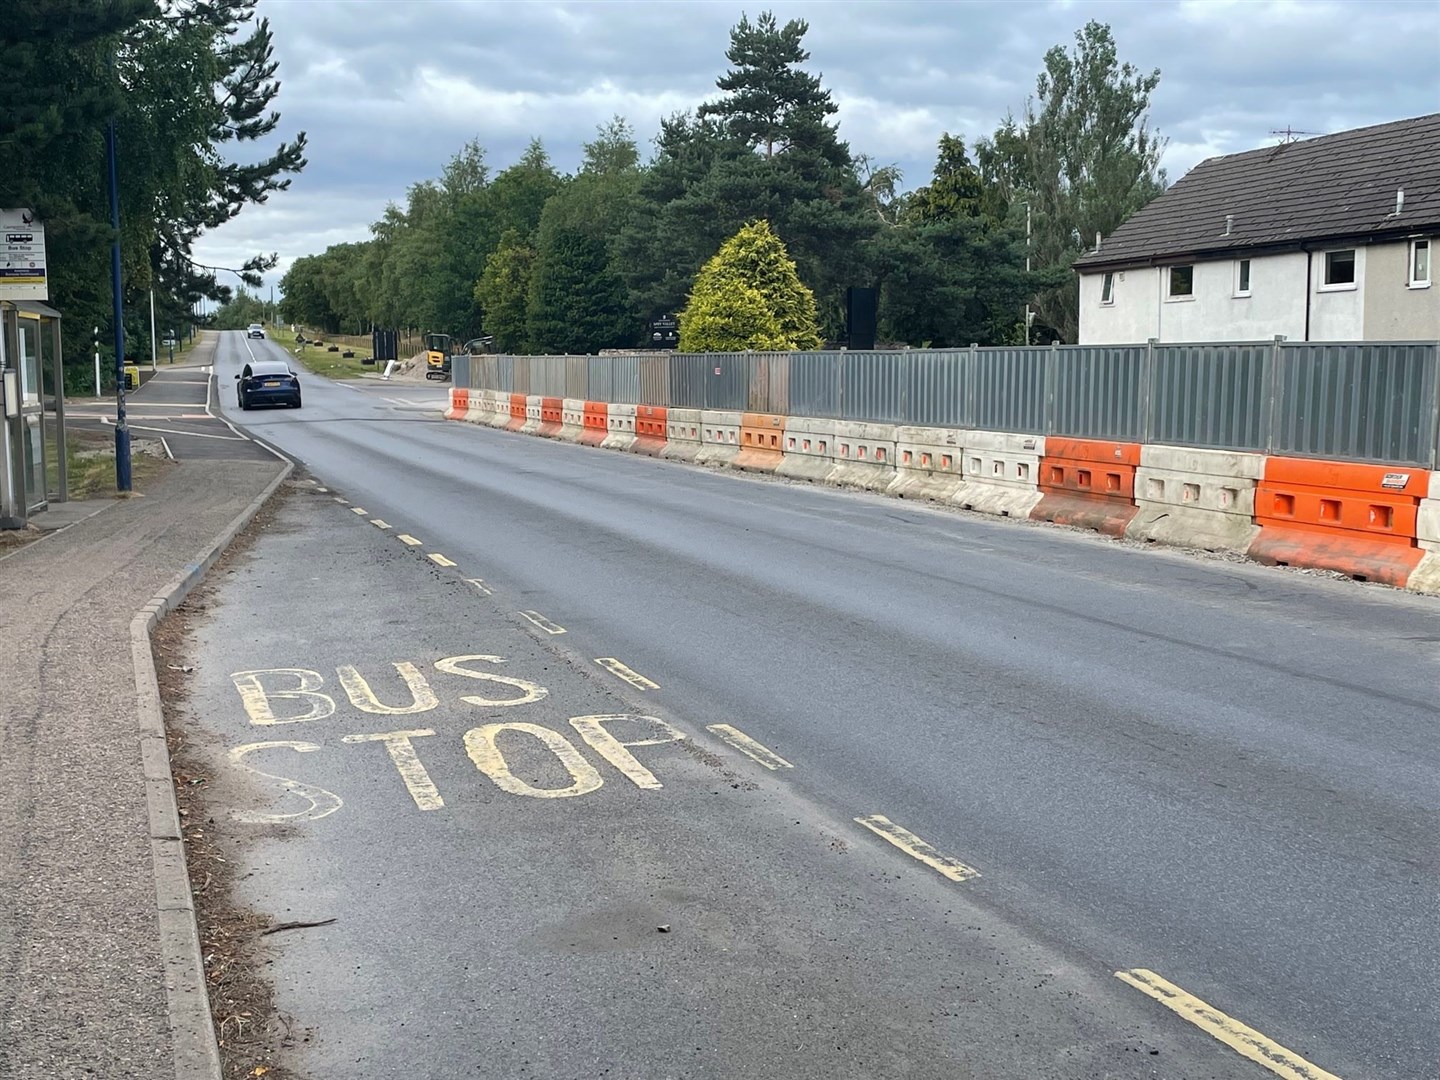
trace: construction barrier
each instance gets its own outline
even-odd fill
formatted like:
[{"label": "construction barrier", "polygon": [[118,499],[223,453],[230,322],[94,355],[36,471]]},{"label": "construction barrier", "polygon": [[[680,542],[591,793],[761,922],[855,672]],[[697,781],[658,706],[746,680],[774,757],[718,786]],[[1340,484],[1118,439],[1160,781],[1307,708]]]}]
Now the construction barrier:
[{"label": "construction barrier", "polygon": [[491,427],[505,427],[510,421],[510,394],[498,391],[488,391],[487,396],[483,404],[481,422]]},{"label": "construction barrier", "polygon": [[963,479],[950,502],[965,509],[1006,517],[1028,518],[1042,497],[1039,487],[1040,458],[1045,452],[1045,437],[1011,433],[984,431],[965,431],[961,433]]},{"label": "construction barrier", "polygon": [[587,400],[584,404],[582,423],[584,427],[579,441],[584,445],[600,446],[608,435],[608,408],[606,403]]},{"label": "construction barrier", "polygon": [[526,408],[527,404],[527,395],[512,393],[509,397],[509,420],[504,426],[507,431],[518,432],[523,429],[527,418]]},{"label": "construction barrier", "polygon": [[1257,486],[1255,518],[1261,529],[1247,553],[1262,563],[1335,570],[1357,579],[1404,587],[1426,554],[1417,539],[1419,506],[1430,493],[1431,475],[1424,469],[1281,457],[1266,458],[1263,478]]},{"label": "construction barrier", "polygon": [[636,420],[637,406],[630,404],[610,404],[607,408],[607,435],[601,444],[603,448],[617,450],[629,450],[636,444]]},{"label": "construction barrier", "polygon": [[887,492],[900,498],[927,499],[940,502],[950,502],[963,482],[962,432],[953,429],[907,426],[895,428],[896,474]]},{"label": "construction barrier", "polygon": [[1125,530],[1128,538],[1213,550],[1247,552],[1259,530],[1254,521],[1256,487],[1264,471],[1265,458],[1261,454],[1145,445],[1140,448],[1140,463],[1136,471],[1134,496],[1137,512]]},{"label": "construction barrier", "polygon": [[666,411],[666,443],[660,456],[667,459],[688,462],[696,462],[702,448],[702,410],[669,408]]},{"label": "construction barrier", "polygon": [[1417,591],[1432,594],[1440,594],[1440,473],[1432,473],[1429,479],[1427,497],[1421,500],[1417,515],[1417,543],[1424,553],[1421,561],[1409,578],[1406,586]]},{"label": "construction barrier", "polygon": [[539,435],[542,422],[542,398],[538,395],[525,395],[525,422],[519,431],[524,434]]},{"label": "construction barrier", "polygon": [[701,416],[702,447],[696,459],[700,464],[727,465],[733,462],[740,452],[740,438],[742,413],[722,410],[703,410]]},{"label": "construction barrier", "polygon": [[563,416],[563,399],[555,397],[540,397],[540,425],[536,433],[542,437],[553,438],[558,437],[564,425]]},{"label": "construction barrier", "polygon": [[451,387],[449,394],[449,406],[444,414],[446,419],[457,420],[464,420],[469,409],[469,390],[464,388],[457,388]]},{"label": "construction barrier", "polygon": [[846,421],[837,421],[835,425],[835,466],[826,481],[839,486],[853,487],[882,492],[886,491],[895,480],[896,428],[892,425]]},{"label": "construction barrier", "polygon": [[574,443],[579,443],[585,428],[584,420],[586,403],[583,399],[563,398],[561,406],[561,413],[562,425],[557,437],[563,441]]},{"label": "construction barrier", "polygon": [[740,430],[740,451],[733,461],[735,467],[747,470],[774,473],[783,460],[782,442],[786,418],[780,415],[764,413],[742,413]]},{"label": "construction barrier", "polygon": [[835,467],[835,420],[804,417],[786,417],[782,446],[783,460],[776,470],[777,475],[816,482],[825,482]]},{"label": "construction barrier", "polygon": [[1135,475],[1139,462],[1139,444],[1082,439],[1049,437],[1041,460],[1039,486],[1043,496],[1031,512],[1032,519],[1096,530],[1107,535],[1122,536],[1138,510],[1134,502]]},{"label": "construction barrier", "polygon": [[666,407],[641,405],[636,407],[635,426],[636,439],[632,451],[651,456],[659,456],[663,453],[668,439],[667,421],[667,411]]}]

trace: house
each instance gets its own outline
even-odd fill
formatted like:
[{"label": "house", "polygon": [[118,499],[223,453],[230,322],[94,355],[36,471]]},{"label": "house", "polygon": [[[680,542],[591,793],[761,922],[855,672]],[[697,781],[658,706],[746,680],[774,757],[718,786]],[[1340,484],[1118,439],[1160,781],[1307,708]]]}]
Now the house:
[{"label": "house", "polygon": [[1086,344],[1267,340],[1280,335],[1291,341],[1391,341],[1440,339],[1440,285],[1434,269],[1440,234],[1440,113],[1205,160],[1073,264],[1079,272],[1079,343]]}]

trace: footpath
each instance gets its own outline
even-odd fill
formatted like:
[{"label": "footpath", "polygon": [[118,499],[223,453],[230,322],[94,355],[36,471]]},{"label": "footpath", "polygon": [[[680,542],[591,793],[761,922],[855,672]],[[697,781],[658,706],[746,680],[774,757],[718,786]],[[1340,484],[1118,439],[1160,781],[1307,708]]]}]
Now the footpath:
[{"label": "footpath", "polygon": [[[117,500],[105,509],[0,560],[0,998],[0,1079],[67,1080],[73,1077],[205,1077],[218,1072],[148,634],[156,621],[178,602],[289,471],[281,460],[257,456],[255,443],[236,442],[234,457],[183,458],[143,497]],[[213,339],[186,365],[192,378],[213,355]]]}]

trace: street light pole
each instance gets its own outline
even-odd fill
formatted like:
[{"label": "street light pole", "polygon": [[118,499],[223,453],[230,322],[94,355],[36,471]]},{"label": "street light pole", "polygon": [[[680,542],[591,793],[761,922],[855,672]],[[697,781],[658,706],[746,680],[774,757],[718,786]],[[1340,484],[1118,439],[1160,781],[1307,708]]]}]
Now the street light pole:
[{"label": "street light pole", "polygon": [[117,491],[128,494],[132,489],[130,433],[126,422],[124,361],[125,352],[121,266],[120,225],[116,139],[116,122],[112,115],[107,128],[106,143],[110,207],[113,234],[111,259],[113,319],[114,323],[115,365],[117,378],[115,450]]},{"label": "street light pole", "polygon": [[156,338],[156,325],[154,289],[153,284],[149,291],[150,321],[152,356],[152,372],[156,370],[158,357],[158,346]]},{"label": "street light pole", "polygon": [[[1027,288],[1028,286],[1028,276],[1031,271],[1031,205],[1027,201],[1026,206],[1026,257],[1025,268],[1027,276]],[[1024,314],[1025,345],[1028,347],[1031,343],[1031,318],[1030,303],[1027,297]]]}]

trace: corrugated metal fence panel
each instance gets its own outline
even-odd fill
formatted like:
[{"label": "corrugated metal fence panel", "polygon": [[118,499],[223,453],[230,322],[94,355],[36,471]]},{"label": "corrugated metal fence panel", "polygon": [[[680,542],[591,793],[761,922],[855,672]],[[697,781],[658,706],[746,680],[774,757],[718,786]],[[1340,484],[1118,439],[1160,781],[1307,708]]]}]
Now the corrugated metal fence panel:
[{"label": "corrugated metal fence panel", "polygon": [[718,410],[744,411],[748,409],[750,400],[749,387],[750,366],[748,354],[707,354],[702,358],[707,361],[705,407]]},{"label": "corrugated metal fence panel", "polygon": [[904,397],[911,365],[909,354],[900,352],[845,352],[841,359],[841,419],[849,420],[901,423],[906,419]]},{"label": "corrugated metal fence panel", "polygon": [[639,366],[640,382],[640,392],[639,403],[652,406],[669,406],[670,400],[669,355],[648,355],[640,358]]},{"label": "corrugated metal fence panel", "polygon": [[1271,452],[1430,466],[1433,462],[1436,347],[1424,344],[1366,343],[1362,344],[1286,343],[1279,350]]},{"label": "corrugated metal fence panel", "polygon": [[565,366],[566,358],[562,356],[539,356],[531,359],[528,394],[550,397],[565,397]]},{"label": "corrugated metal fence panel", "polygon": [[613,403],[624,404],[641,404],[640,389],[640,357],[635,355],[623,355],[603,358],[610,364],[611,391],[613,396],[603,399]]},{"label": "corrugated metal fence panel", "polygon": [[1009,347],[976,349],[972,357],[971,388],[974,397],[969,426],[979,430],[1045,434],[1045,375],[1051,349]]},{"label": "corrugated metal fence panel", "polygon": [[789,415],[817,418],[831,418],[838,415],[840,392],[840,353],[811,352],[791,354],[789,358]]},{"label": "corrugated metal fence panel", "polygon": [[582,356],[565,356],[564,361],[564,397],[581,400],[590,400],[588,393],[588,376],[587,359]]},{"label": "corrugated metal fence panel", "polygon": [[453,357],[452,362],[452,386],[464,388],[472,388],[471,377],[471,358],[467,353]]},{"label": "corrugated metal fence panel", "polygon": [[701,409],[706,407],[706,380],[709,358],[701,354],[677,354],[669,356],[669,403],[671,407]]},{"label": "corrugated metal fence panel", "polygon": [[1214,344],[1156,345],[1152,359],[1149,440],[1161,444],[1257,451],[1264,451],[1268,445],[1270,366],[1274,350],[1272,342],[1234,345]]},{"label": "corrugated metal fence panel", "polygon": [[1142,400],[1143,370],[1147,351],[1145,347],[1125,346],[1061,346],[1055,350],[1053,429],[1049,434],[1123,441],[1139,441],[1144,435]]},{"label": "corrugated metal fence panel", "polygon": [[907,404],[905,422],[918,425],[957,428],[966,426],[966,382],[969,372],[969,351],[915,351],[910,354],[909,382],[905,396]]},{"label": "corrugated metal fence panel", "polygon": [[499,356],[497,360],[497,371],[496,384],[492,389],[502,392],[509,393],[514,392],[514,371],[516,358],[512,356]]},{"label": "corrugated metal fence panel", "polygon": [[586,399],[598,402],[615,402],[608,358],[594,357],[587,357],[587,388]]},{"label": "corrugated metal fence panel", "polygon": [[534,364],[541,357],[524,356],[514,357],[513,376],[511,390],[513,394],[526,395],[532,393],[531,386],[531,371]]}]

